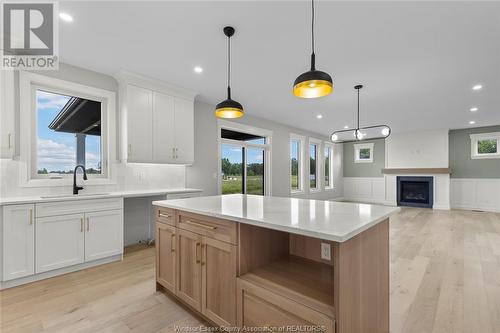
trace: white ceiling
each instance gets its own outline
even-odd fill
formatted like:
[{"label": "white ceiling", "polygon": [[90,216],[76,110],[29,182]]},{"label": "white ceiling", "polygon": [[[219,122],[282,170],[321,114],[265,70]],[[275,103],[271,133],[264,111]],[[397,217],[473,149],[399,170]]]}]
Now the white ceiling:
[{"label": "white ceiling", "polygon": [[[201,100],[215,104],[226,97],[226,39],[222,32],[223,25],[234,25],[236,32],[232,42],[233,68],[233,98],[242,103],[247,113],[326,135],[346,125],[354,126],[356,101],[354,84],[365,84],[361,98],[361,124],[388,123],[396,132],[427,129],[468,127],[471,120],[477,121],[475,126],[500,124],[500,3],[471,1],[399,2],[317,1],[316,46],[317,68],[332,74],[335,92],[324,98],[309,100],[295,98],[291,92],[294,78],[308,69],[310,52],[310,1],[220,1],[184,2],[67,1],[60,3],[60,10],[73,15],[74,22],[60,22],[60,61],[109,74],[125,69],[167,81],[197,91]],[[470,90],[477,82],[485,87],[479,92]],[[203,66],[202,75],[193,72],[195,65]],[[480,110],[474,114],[468,110],[476,105]],[[316,119],[316,114],[323,114],[323,120]]]}]

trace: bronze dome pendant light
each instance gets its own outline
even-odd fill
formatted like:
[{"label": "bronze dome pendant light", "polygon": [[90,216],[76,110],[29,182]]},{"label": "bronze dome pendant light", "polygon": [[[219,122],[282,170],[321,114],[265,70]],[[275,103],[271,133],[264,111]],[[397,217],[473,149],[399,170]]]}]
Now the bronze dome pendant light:
[{"label": "bronze dome pendant light", "polygon": [[217,118],[227,119],[231,119],[243,117],[244,113],[243,106],[238,102],[232,99],[231,98],[230,76],[231,74],[230,69],[231,63],[230,42],[230,38],[235,34],[235,30],[232,26],[227,26],[222,29],[224,33],[228,38],[228,63],[227,80],[228,84],[227,89],[227,99],[217,104],[216,107],[215,114]]},{"label": "bronze dome pendant light", "polygon": [[314,0],[311,0],[311,12],[312,16],[311,25],[311,44],[312,48],[311,59],[311,65],[310,70],[298,76],[294,83],[293,90],[294,95],[301,98],[316,98],[328,95],[333,92],[333,82],[331,76],[327,73],[322,71],[316,70],[315,63],[315,36],[314,32],[315,16]]},{"label": "bronze dome pendant light", "polygon": [[337,143],[357,142],[365,140],[385,139],[390,136],[391,132],[391,128],[387,125],[380,125],[360,127],[359,112],[360,114],[360,91],[363,87],[363,85],[357,85],[353,88],[357,90],[357,125],[355,129],[339,130],[332,133],[330,138],[332,142]]}]

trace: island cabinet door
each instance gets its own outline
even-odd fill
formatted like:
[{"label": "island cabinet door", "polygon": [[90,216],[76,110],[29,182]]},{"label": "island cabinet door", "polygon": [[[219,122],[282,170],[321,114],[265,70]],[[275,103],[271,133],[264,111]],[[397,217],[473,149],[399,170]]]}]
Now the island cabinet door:
[{"label": "island cabinet door", "polygon": [[208,318],[217,324],[223,326],[234,327],[236,323],[236,274],[237,266],[236,262],[237,254],[236,246],[210,238],[204,237],[202,247],[202,313]]},{"label": "island cabinet door", "polygon": [[175,293],[176,253],[176,228],[157,222],[156,225],[156,278],[158,283],[171,292]]},{"label": "island cabinet door", "polygon": [[177,229],[178,234],[177,238],[178,242],[177,251],[177,268],[176,295],[197,311],[201,311],[201,289],[202,285],[201,278],[201,259],[202,255],[201,250],[202,236],[196,234],[182,229]]}]

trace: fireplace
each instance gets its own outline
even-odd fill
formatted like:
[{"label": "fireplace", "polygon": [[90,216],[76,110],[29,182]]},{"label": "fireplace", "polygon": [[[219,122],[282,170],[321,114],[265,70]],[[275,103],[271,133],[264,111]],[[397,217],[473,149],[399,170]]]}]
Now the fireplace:
[{"label": "fireplace", "polygon": [[397,202],[398,206],[407,206],[416,207],[433,208],[433,177],[402,176],[397,176]]}]

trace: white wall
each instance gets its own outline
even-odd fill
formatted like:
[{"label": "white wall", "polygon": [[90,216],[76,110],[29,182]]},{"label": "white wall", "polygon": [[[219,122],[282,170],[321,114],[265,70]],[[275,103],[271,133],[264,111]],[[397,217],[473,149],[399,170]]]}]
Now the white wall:
[{"label": "white wall", "polygon": [[500,212],[500,179],[481,179],[477,178],[473,179],[463,178],[452,178],[450,186],[451,204],[452,208],[472,210],[480,210],[496,212]]},{"label": "white wall", "polygon": [[449,158],[448,129],[441,130],[423,131],[403,133],[393,133],[386,141],[386,168],[447,168],[449,165]]},{"label": "white wall", "polygon": [[[195,105],[195,161],[193,165],[187,167],[187,186],[202,188],[204,195],[216,195],[218,191],[217,175],[218,171],[218,142],[217,121],[214,115],[214,106],[209,104],[197,101]],[[285,197],[290,196],[290,133],[316,138],[326,141],[329,139],[318,134],[290,127],[261,118],[246,115],[236,122],[272,131],[272,159],[271,163],[272,195]],[[342,176],[342,145],[335,145],[333,161],[334,169],[334,189],[312,193],[306,188],[303,194],[296,197],[320,199],[329,199],[341,196],[343,187]]]}]

